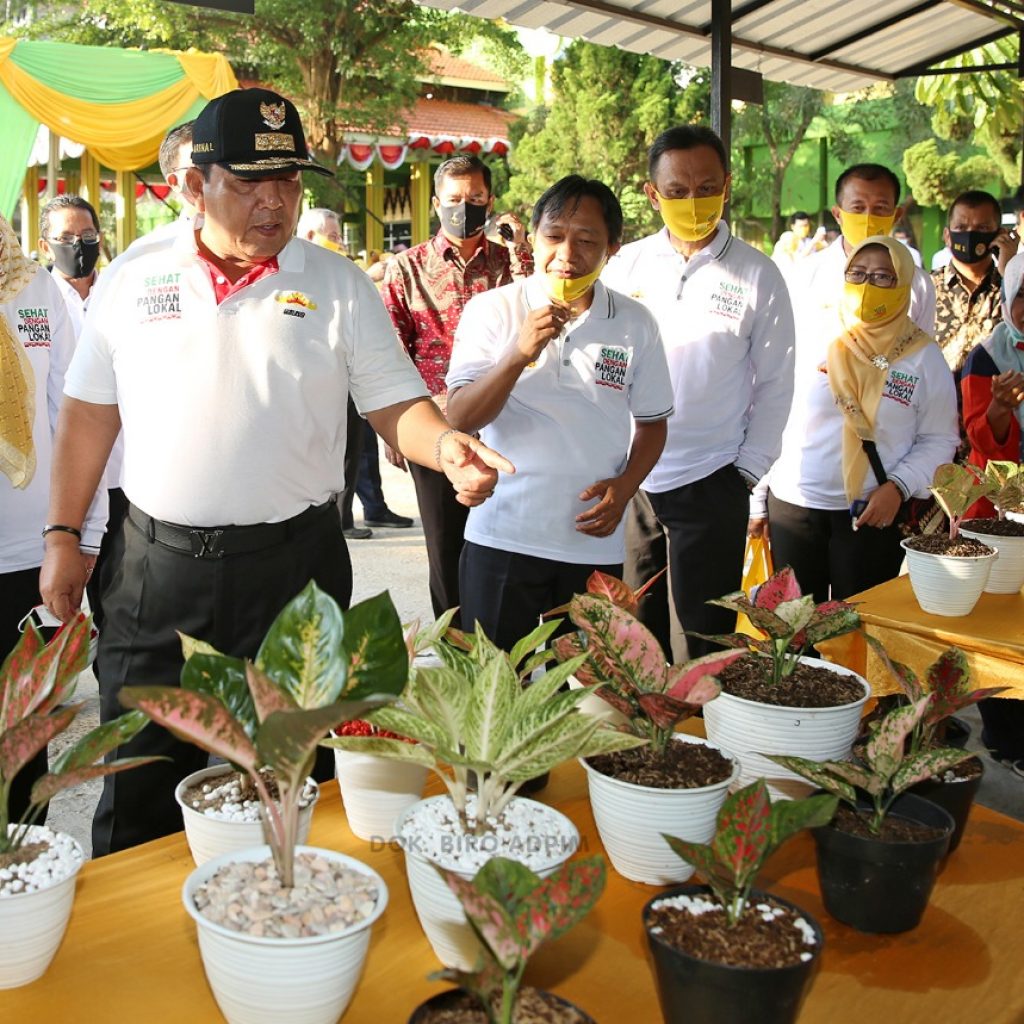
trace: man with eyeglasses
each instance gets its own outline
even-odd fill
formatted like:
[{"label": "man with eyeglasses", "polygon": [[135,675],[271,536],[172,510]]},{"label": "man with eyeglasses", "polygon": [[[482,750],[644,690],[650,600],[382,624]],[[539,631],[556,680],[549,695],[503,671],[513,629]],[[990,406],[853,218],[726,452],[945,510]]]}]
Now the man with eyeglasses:
[{"label": "man with eyeglasses", "polygon": [[101,248],[101,234],[99,221],[96,211],[88,201],[78,196],[65,194],[54,197],[43,208],[40,215],[40,252],[52,261],[51,273],[65,301],[76,339],[80,332],[93,287],[97,279],[96,266]]}]

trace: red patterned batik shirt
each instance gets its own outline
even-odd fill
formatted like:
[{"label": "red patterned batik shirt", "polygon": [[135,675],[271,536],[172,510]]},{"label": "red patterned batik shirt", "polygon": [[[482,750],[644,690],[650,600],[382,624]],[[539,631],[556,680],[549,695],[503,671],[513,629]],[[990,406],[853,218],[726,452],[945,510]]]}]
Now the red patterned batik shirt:
[{"label": "red patterned batik shirt", "polygon": [[445,378],[449,365],[455,332],[466,304],[474,295],[509,283],[515,278],[529,276],[533,270],[532,255],[526,246],[513,251],[485,240],[468,262],[464,263],[457,248],[439,231],[433,238],[393,257],[388,262],[380,293],[399,336],[432,395],[445,394]]}]

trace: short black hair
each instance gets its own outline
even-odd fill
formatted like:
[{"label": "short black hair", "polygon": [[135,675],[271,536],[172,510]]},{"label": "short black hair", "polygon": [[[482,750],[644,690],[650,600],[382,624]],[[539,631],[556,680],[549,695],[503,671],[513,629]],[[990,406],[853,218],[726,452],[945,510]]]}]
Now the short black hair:
[{"label": "short black hair", "polygon": [[792,214],[789,220],[789,223],[791,227],[799,220],[810,220],[811,218],[810,214],[801,210]]},{"label": "short black hair", "polygon": [[457,155],[446,160],[438,167],[434,174],[434,189],[435,195],[439,194],[442,181],[447,177],[466,177],[476,173],[481,173],[489,195],[491,191],[491,170],[479,157],[472,155]]},{"label": "short black hair", "polygon": [[719,157],[723,170],[728,174],[728,159],[725,147],[720,137],[710,128],[700,125],[681,125],[666,130],[659,134],[650,147],[648,153],[648,170],[649,178],[653,183],[660,159],[665,152],[672,150],[687,150],[702,146],[706,146],[714,150]]},{"label": "short black hair", "polygon": [[995,213],[996,224],[1001,224],[1002,216],[1002,208],[998,199],[988,192],[981,190],[968,190],[957,196],[949,208],[947,215],[947,225],[951,220],[956,207],[962,205],[972,208],[976,208],[989,204]]},{"label": "short black hair", "polygon": [[623,215],[620,203],[609,187],[596,179],[586,179],[579,175],[569,175],[561,179],[547,189],[537,201],[533,209],[531,221],[532,229],[536,232],[544,215],[558,216],[567,207],[571,207],[570,212],[575,212],[583,198],[590,197],[596,200],[601,207],[609,238],[609,244],[614,245],[621,240],[623,229]]},{"label": "short black hair", "polygon": [[178,158],[179,150],[183,145],[192,143],[194,121],[188,121],[177,126],[169,131],[160,146],[158,159],[161,172],[166,182],[171,173],[179,169]]},{"label": "short black hair", "polygon": [[852,166],[843,171],[836,180],[835,189],[835,201],[837,205],[841,206],[840,198],[844,187],[849,179],[854,178],[869,181],[887,180],[891,184],[894,191],[894,206],[898,205],[901,192],[900,182],[895,173],[883,165],[875,163],[860,163]]},{"label": "short black hair", "polygon": [[50,220],[51,214],[60,209],[73,208],[85,210],[90,215],[96,232],[100,231],[100,223],[94,207],[85,199],[77,195],[69,194],[63,194],[55,197],[47,202],[40,212],[40,236],[49,239]]}]

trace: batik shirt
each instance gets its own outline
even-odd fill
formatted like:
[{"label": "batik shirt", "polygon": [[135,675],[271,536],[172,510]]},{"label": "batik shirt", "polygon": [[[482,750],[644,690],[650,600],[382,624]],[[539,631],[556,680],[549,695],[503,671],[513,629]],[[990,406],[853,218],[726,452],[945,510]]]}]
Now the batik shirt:
[{"label": "batik shirt", "polygon": [[948,266],[932,273],[936,294],[936,340],[942,350],[948,366],[954,373],[958,385],[964,365],[971,348],[990,335],[1001,319],[1000,306],[1001,277],[994,264],[982,284],[972,293],[969,285],[958,273],[951,262]]},{"label": "batik shirt", "polygon": [[381,290],[381,296],[402,342],[432,395],[443,394],[456,330],[467,302],[474,296],[533,274],[533,258],[528,248],[522,247],[510,253],[507,248],[484,241],[468,262],[463,262],[458,250],[439,230],[434,238],[395,256],[388,262]]}]

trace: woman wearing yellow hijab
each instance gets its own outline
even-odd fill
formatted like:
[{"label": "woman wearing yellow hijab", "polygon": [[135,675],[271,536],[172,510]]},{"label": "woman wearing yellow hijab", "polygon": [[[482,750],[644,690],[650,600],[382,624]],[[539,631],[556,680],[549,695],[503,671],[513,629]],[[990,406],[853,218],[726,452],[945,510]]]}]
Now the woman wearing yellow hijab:
[{"label": "woman wearing yellow hijab", "polygon": [[768,474],[767,514],[776,565],[792,565],[803,588],[820,600],[845,598],[897,575],[902,558],[897,521],[903,502],[913,496],[925,497],[936,466],[951,459],[958,442],[956,399],[952,376],[932,338],[907,317],[914,266],[909,250],[890,237],[872,236],[855,246],[846,261],[844,291],[835,315],[835,333],[797,351],[794,399],[779,458]]}]

